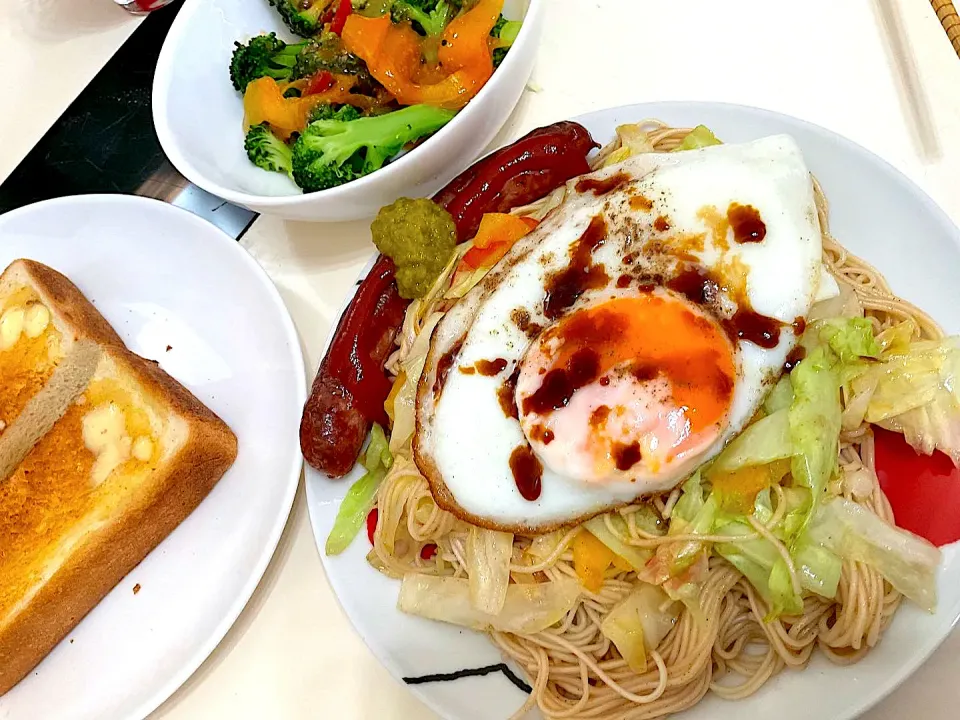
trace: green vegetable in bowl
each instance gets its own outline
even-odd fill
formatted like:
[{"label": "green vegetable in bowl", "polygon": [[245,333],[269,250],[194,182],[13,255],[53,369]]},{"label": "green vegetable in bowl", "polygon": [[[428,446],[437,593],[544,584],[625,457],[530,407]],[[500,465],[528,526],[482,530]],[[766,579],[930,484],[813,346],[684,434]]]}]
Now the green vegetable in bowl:
[{"label": "green vegetable in bowl", "polygon": [[245,139],[245,149],[251,162],[260,168],[265,170],[284,173],[292,177],[292,152],[290,147],[274,135],[270,128],[268,123],[262,123],[250,128]]},{"label": "green vegetable in bowl", "polygon": [[522,26],[522,21],[509,21],[501,14],[490,33],[490,36],[497,39],[493,51],[493,63],[495,68],[499,67],[505,58],[507,53],[515,42]]},{"label": "green vegetable in bowl", "polygon": [[293,176],[296,183],[307,192],[332,188],[362,177],[380,168],[403,149],[406,144],[431,134],[442,127],[454,117],[454,112],[427,105],[414,105],[384,115],[346,119],[346,115],[312,121],[303,131],[293,146]]},{"label": "green vegetable in bowl", "polygon": [[296,34],[305,37],[310,37],[322,29],[322,20],[330,4],[330,0],[269,0],[270,4],[275,7],[290,30]]},{"label": "green vegetable in bowl", "polygon": [[396,23],[410,21],[415,29],[420,30],[424,35],[435,36],[440,35],[450,21],[459,11],[462,7],[462,2],[455,0],[397,0],[390,6],[391,20]]},{"label": "green vegetable in bowl", "polygon": [[230,79],[235,89],[243,93],[249,83],[261,77],[270,77],[280,81],[285,81],[296,78],[295,69],[300,51],[306,46],[306,42],[289,45],[278,38],[274,32],[253,37],[246,45],[236,42],[230,65]]},{"label": "green vegetable in bowl", "polygon": [[389,256],[397,266],[396,278],[401,297],[409,299],[423,297],[429,290],[452,256],[456,243],[456,229],[452,216],[443,208],[428,198],[413,199],[401,198],[392,204],[381,209],[371,227],[374,245],[385,255]]},{"label": "green vegetable in bowl", "polygon": [[345,122],[355,120],[361,117],[360,111],[355,107],[348,105],[337,105],[328,103],[324,103],[317,106],[310,112],[309,123],[322,120],[335,120]]}]

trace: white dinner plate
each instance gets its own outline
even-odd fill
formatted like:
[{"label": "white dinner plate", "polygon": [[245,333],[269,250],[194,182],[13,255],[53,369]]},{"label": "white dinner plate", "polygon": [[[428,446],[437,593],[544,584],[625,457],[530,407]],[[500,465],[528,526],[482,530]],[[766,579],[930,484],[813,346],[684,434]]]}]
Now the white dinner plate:
[{"label": "white dinner plate", "polygon": [[297,439],[300,412],[305,398],[306,380],[299,341],[291,319],[269,277],[235,241],[203,220],[162,202],[127,196],[78,196],[43,202],[0,216],[0,270],[20,256],[43,262],[67,275],[106,317],[132,351],[156,361],[232,427],[240,444],[237,460],[199,507],[103,600],[34,671],[0,699],[2,720],[106,720],[144,717],[172,694],[216,647],[252,595],[276,547],[294,499],[302,465]]},{"label": "white dinner plate", "polygon": [[[616,125],[654,117],[675,126],[707,125],[725,142],[747,141],[771,134],[788,133],[798,141],[808,165],[821,182],[831,205],[831,231],[843,244],[881,270],[898,293],[932,314],[951,333],[960,333],[960,307],[957,303],[956,274],[960,264],[960,232],[932,200],[896,169],[849,140],[804,121],[759,109],[715,103],[680,102],[644,104],[600,111],[577,118],[601,144],[612,140]],[[930,616],[905,602],[877,648],[858,664],[837,668],[818,655],[804,672],[784,671],[751,697],[735,703],[708,696],[698,706],[677,716],[687,720],[735,720],[753,718],[846,720],[859,714],[888,694],[926,659],[949,632],[960,614],[960,562],[956,545],[944,549],[937,613]],[[341,500],[358,470],[348,479],[333,481],[308,467],[306,490],[312,524],[330,582],[356,629],[387,669],[399,680],[498,664],[504,660],[483,634],[403,614],[395,608],[400,584],[374,571],[364,560],[370,546],[363,533],[344,554],[329,559],[322,550]],[[459,720],[491,720],[509,717],[526,699],[526,694],[511,683],[505,673],[493,672],[479,677],[411,685],[412,690],[442,717]]]}]

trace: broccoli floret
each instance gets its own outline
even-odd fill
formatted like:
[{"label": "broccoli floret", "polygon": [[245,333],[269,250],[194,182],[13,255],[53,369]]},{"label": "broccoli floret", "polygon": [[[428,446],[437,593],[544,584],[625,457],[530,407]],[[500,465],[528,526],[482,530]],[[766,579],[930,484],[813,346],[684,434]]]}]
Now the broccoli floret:
[{"label": "broccoli floret", "polygon": [[308,124],[320,120],[335,120],[343,122],[348,122],[360,118],[362,113],[356,108],[349,105],[340,105],[325,103],[317,106],[312,110],[309,116]]},{"label": "broccoli floret", "polygon": [[261,123],[250,128],[246,136],[244,146],[250,161],[260,168],[268,171],[284,173],[292,177],[292,149],[285,143],[273,134],[268,123]]},{"label": "broccoli floret", "polygon": [[321,70],[345,74],[357,74],[365,68],[363,62],[356,56],[346,51],[340,38],[336,33],[324,31],[321,35],[308,41],[306,45],[298,56],[295,71],[296,77],[307,77]]},{"label": "broccoli floret", "polygon": [[230,65],[230,78],[236,90],[243,92],[250,82],[265,76],[284,81],[292,78],[299,53],[307,42],[288,45],[277,37],[274,32],[253,37],[246,45],[236,42]]},{"label": "broccoli floret", "polygon": [[457,10],[449,0],[396,0],[391,7],[391,20],[396,23],[410,21],[414,27],[426,35],[435,36],[440,35],[454,16]]},{"label": "broccoli floret", "polygon": [[515,42],[522,25],[522,21],[509,21],[501,14],[491,31],[490,36],[499,40],[499,46],[494,49],[493,54],[493,63],[495,68],[499,67],[505,58],[509,50]]},{"label": "broccoli floret", "polygon": [[270,4],[275,7],[290,30],[296,34],[305,37],[310,37],[320,31],[331,0],[269,0]]},{"label": "broccoli floret", "polygon": [[436,131],[454,117],[454,112],[427,105],[414,105],[383,115],[350,120],[330,119],[317,120],[308,125],[293,145],[293,176],[296,183],[306,191],[318,191],[338,186],[373,172],[401,151],[406,144]]}]

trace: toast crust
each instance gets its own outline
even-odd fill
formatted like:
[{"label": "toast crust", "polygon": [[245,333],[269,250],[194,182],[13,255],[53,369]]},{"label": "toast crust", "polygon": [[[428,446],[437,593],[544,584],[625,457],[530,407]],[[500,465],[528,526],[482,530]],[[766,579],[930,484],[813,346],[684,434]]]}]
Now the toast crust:
[{"label": "toast crust", "polygon": [[[163,415],[187,429],[184,441],[171,457],[157,461],[148,475],[130,487],[121,481],[113,485],[108,497],[119,500],[120,509],[80,541],[46,581],[26,587],[13,603],[19,602],[31,592],[33,597],[21,608],[0,607],[0,649],[0,696],[30,672],[77,623],[197,507],[236,459],[238,449],[237,438],[227,425],[157,364],[131,353],[108,323],[72,282],[53,269],[27,259],[13,264],[25,272],[56,320],[61,331],[94,341],[116,366],[116,372],[130,380],[142,402],[163,408]],[[0,519],[4,518],[4,478],[0,476]],[[58,543],[55,539],[46,544],[43,552],[56,553]]]}]

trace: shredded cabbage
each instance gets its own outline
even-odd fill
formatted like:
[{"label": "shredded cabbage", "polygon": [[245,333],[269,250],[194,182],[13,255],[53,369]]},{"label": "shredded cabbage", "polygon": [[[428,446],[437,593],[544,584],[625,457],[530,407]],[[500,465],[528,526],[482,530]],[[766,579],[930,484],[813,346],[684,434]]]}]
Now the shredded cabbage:
[{"label": "shredded cabbage", "polygon": [[[902,433],[909,444],[918,451],[929,454],[938,449],[949,455],[960,466],[960,338],[952,337],[937,341],[910,342],[906,349],[903,336],[892,333],[881,340],[892,350],[884,352],[880,362],[872,365],[850,382],[851,394],[849,404],[869,422]],[[858,419],[854,414],[848,422]]]},{"label": "shredded cabbage", "polygon": [[844,559],[861,562],[874,568],[897,590],[923,608],[932,612],[936,606],[936,572],[941,556],[940,551],[926,540],[886,523],[878,516],[852,501],[837,497],[822,505],[809,528],[811,540],[836,553]]},{"label": "shredded cabbage", "polygon": [[880,357],[882,348],[874,337],[872,325],[867,318],[833,318],[818,324],[817,328],[820,339],[826,342],[842,363],[851,363],[862,357],[876,358]]},{"label": "shredded cabbage", "polygon": [[467,579],[408,573],[402,580],[397,609],[409,614],[483,631],[496,631],[524,634],[539,632],[559,622],[576,603],[580,596],[580,585],[575,579],[564,577],[548,582],[535,584],[512,584],[508,586],[503,606],[499,613],[494,615],[479,610],[471,603],[471,590]]},{"label": "shredded cabbage", "polygon": [[390,440],[390,450],[395,453],[406,447],[415,430],[415,408],[417,389],[429,350],[431,336],[436,325],[443,316],[443,313],[435,312],[425,320],[421,330],[401,366],[404,376],[404,383],[394,400],[393,413],[393,425]]},{"label": "shredded cabbage", "polygon": [[681,143],[674,151],[681,151],[697,149],[709,146],[722,144],[720,140],[706,127],[702,125],[698,125],[687,135],[686,135]]},{"label": "shredded cabbage", "polygon": [[789,409],[790,438],[794,448],[791,470],[794,484],[808,488],[811,493],[811,513],[822,499],[826,486],[837,467],[841,424],[840,384],[834,361],[825,348],[819,347],[810,354],[791,372],[790,378],[795,397]]},{"label": "shredded cabbage", "polygon": [[616,132],[621,144],[619,148],[613,151],[602,163],[602,167],[609,167],[637,154],[656,152],[641,124],[627,124],[616,127]]},{"label": "shredded cabbage", "polygon": [[711,475],[722,472],[732,472],[743,467],[768,464],[774,461],[791,457],[794,453],[794,445],[791,439],[790,415],[787,409],[781,409],[749,426],[727,446],[714,462],[709,471]]},{"label": "shredded cabbage", "polygon": [[335,520],[326,542],[325,549],[326,555],[337,555],[346,549],[364,525],[368,515],[375,505],[377,491],[381,483],[393,461],[383,429],[374,423],[370,436],[370,442],[361,461],[367,472],[350,487],[340,506]]},{"label": "shredded cabbage", "polygon": [[615,554],[625,560],[635,571],[641,569],[652,556],[652,551],[646,548],[639,548],[628,544],[624,539],[629,534],[626,521],[617,513],[609,513],[609,514],[592,518],[585,523],[584,527]]},{"label": "shredded cabbage", "polygon": [[639,673],[647,671],[647,653],[656,649],[676,623],[680,612],[679,603],[671,601],[662,589],[647,583],[642,583],[612,609],[601,623],[601,633],[612,642],[633,671]]},{"label": "shredded cabbage", "polygon": [[466,561],[469,578],[469,585],[471,602],[476,609],[494,615],[499,613],[504,604],[510,577],[510,565],[514,538],[513,534],[489,530],[471,526],[467,537],[466,552]]}]

